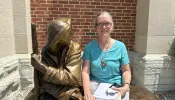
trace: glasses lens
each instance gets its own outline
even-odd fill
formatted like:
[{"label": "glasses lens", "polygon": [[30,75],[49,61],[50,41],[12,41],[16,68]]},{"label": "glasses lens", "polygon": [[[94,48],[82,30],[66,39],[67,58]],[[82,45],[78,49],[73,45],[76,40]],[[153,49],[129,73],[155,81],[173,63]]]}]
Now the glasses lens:
[{"label": "glasses lens", "polygon": [[99,23],[98,25],[99,27],[103,27],[103,26],[107,27],[111,26],[111,23]]}]

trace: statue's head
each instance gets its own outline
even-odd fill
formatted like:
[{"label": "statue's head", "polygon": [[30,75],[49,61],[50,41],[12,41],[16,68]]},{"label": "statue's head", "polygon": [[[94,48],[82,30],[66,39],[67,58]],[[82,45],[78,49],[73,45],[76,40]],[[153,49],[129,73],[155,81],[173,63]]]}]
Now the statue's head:
[{"label": "statue's head", "polygon": [[53,52],[54,53],[59,51],[56,49],[60,47],[58,46],[68,46],[70,44],[71,36],[70,38],[71,34],[71,19],[69,18],[61,18],[51,21],[49,25],[48,24],[47,33],[47,42],[46,46],[48,47],[49,51]]}]

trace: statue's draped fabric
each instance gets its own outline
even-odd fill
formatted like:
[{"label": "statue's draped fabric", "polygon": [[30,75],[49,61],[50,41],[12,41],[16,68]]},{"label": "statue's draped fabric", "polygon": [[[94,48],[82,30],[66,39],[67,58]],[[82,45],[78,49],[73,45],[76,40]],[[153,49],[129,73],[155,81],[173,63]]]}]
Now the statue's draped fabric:
[{"label": "statue's draped fabric", "polygon": [[43,48],[41,52],[41,60],[39,61],[40,60],[37,61],[38,57],[36,57],[33,53],[32,57],[38,62],[41,68],[36,68],[39,66],[36,64],[31,64],[40,72],[39,77],[39,91],[40,91],[39,95],[43,93],[46,93],[52,96],[58,100],[81,100],[82,96],[80,92],[81,80],[80,82],[81,70],[81,51],[80,46],[78,43],[71,41],[71,19],[67,18],[61,18],[53,21],[48,25],[47,32],[47,39],[46,44]]}]

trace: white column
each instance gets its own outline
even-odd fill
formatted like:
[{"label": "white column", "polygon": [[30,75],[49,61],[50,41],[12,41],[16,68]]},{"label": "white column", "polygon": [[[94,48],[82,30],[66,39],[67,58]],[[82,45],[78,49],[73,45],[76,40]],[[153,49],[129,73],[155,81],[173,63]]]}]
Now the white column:
[{"label": "white column", "polygon": [[17,54],[25,54],[30,53],[32,52],[31,35],[31,25],[30,8],[30,1],[28,0],[12,0],[13,2],[13,15],[14,25],[15,41],[15,49]]},{"label": "white column", "polygon": [[153,91],[175,90],[175,79],[173,78],[175,75],[175,60],[171,58],[171,57],[167,55],[171,46],[171,43],[173,39],[174,33],[173,27],[174,23],[173,18],[172,1],[174,0],[137,0],[137,5],[136,26],[135,47],[135,51],[136,51],[132,57],[133,57],[132,68],[133,66],[133,76],[136,83],[137,84],[144,86],[150,90]]},{"label": "white column", "polygon": [[1,0],[0,3],[0,57],[3,57],[14,54],[15,53],[14,38],[13,20],[12,5],[12,1],[10,0]]}]

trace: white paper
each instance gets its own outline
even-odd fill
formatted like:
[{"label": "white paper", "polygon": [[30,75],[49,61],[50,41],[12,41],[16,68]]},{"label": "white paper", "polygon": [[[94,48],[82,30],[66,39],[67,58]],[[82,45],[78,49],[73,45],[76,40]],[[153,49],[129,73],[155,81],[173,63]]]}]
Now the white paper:
[{"label": "white paper", "polygon": [[[96,97],[96,100],[116,100],[116,98],[120,96],[118,92],[114,95],[113,96],[109,95],[106,94],[106,90],[112,85],[108,83],[100,83],[98,87],[94,93],[93,95]],[[118,100],[118,99],[117,98],[117,100]]]}]

